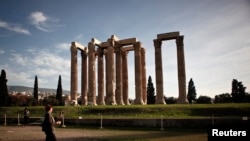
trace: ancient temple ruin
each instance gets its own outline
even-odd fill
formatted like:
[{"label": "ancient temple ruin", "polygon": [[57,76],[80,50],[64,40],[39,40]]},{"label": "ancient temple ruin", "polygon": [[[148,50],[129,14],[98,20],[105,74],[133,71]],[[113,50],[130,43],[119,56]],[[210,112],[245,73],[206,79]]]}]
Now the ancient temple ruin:
[{"label": "ancient temple ruin", "polygon": [[[130,105],[128,94],[128,68],[127,55],[129,51],[134,51],[135,79],[135,99],[134,104],[147,104],[146,79],[146,62],[145,49],[140,42],[136,38],[120,39],[113,34],[106,42],[102,42],[94,38],[88,43],[88,48],[76,42],[72,42],[71,47],[71,85],[70,89],[71,101],[77,104],[78,83],[77,60],[77,51],[80,50],[82,58],[81,73],[81,89],[82,105]],[[179,35],[179,32],[171,32],[173,33],[158,34],[156,39],[154,41],[155,50],[156,88],[156,104],[165,104],[163,89],[162,55],[161,50],[161,42],[165,40],[176,39],[177,47],[178,70],[179,90],[179,96],[178,103],[186,103],[186,82],[184,50],[183,37]],[[104,87],[106,88],[106,92],[104,92]],[[106,69],[104,71],[104,64]],[[106,77],[104,79],[104,72]],[[96,67],[96,61],[97,63],[97,70]],[[97,78],[95,77],[97,72]],[[105,65],[104,63],[105,58]]]},{"label": "ancient temple ruin", "polygon": [[[130,51],[134,51],[135,63],[135,89],[136,95],[135,104],[146,104],[146,75],[145,50],[142,46],[140,42],[135,38],[124,39],[120,40],[114,34],[105,42],[101,42],[94,38],[88,43],[88,47],[84,47],[84,46],[76,42],[72,42],[71,49],[71,99],[77,103],[78,78],[77,74],[77,50],[80,50],[82,55],[82,69],[81,86],[82,104],[85,105],[89,104],[94,105],[118,105],[129,105],[128,88],[128,82],[127,53]],[[105,82],[106,86],[106,97],[104,94],[104,72],[106,76]],[[97,64],[97,80],[96,77],[96,57],[97,59]],[[106,70],[104,70],[104,58],[106,63]],[[96,93],[96,81],[98,89],[98,96]]]},{"label": "ancient temple ruin", "polygon": [[179,35],[179,32],[173,32],[169,33],[158,34],[156,39],[154,39],[155,53],[155,63],[156,83],[156,103],[159,104],[165,104],[164,96],[163,92],[164,92],[163,78],[162,59],[162,53],[161,49],[162,45],[162,41],[172,40],[175,39],[176,41],[177,49],[177,53],[178,81],[179,95],[177,103],[187,103],[186,92],[186,76],[185,65],[184,46],[184,42],[183,44],[184,37],[183,35]]}]

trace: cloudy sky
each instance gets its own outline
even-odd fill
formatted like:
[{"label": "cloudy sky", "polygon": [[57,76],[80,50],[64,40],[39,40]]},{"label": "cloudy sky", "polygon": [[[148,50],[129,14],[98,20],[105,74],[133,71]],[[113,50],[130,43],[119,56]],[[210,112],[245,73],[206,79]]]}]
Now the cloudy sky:
[{"label": "cloudy sky", "polygon": [[[37,0],[0,0],[0,69],[4,69],[7,73],[8,85],[17,85],[33,87],[35,75],[38,76],[39,87],[44,88],[57,88],[58,78],[60,74],[62,77],[63,90],[70,90],[70,43],[75,40],[85,46],[94,37],[101,41],[105,41],[113,34],[123,39],[136,37],[138,41],[141,41],[146,50],[146,61],[147,77],[151,75],[155,87],[155,66],[153,41],[157,36],[157,34],[178,31],[184,36],[184,43],[187,87],[190,79],[192,78],[194,82],[198,96],[203,95],[212,97],[222,93],[231,92],[231,86],[232,78],[242,82],[245,87],[247,87],[246,91],[250,93],[250,37],[250,0],[186,0],[181,1],[171,0],[52,0],[45,0],[41,1]],[[168,97],[178,97],[178,87],[176,45],[174,40],[162,43],[164,87],[164,95]],[[129,52],[129,86],[130,98],[134,98],[134,52]],[[80,66],[80,52],[78,56]]]}]

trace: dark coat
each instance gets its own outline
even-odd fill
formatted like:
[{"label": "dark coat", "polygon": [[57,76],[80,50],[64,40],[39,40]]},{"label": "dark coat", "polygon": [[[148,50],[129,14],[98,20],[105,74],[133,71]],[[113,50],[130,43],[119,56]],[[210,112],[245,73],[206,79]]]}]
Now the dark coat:
[{"label": "dark coat", "polygon": [[55,121],[52,115],[50,114],[52,113],[46,113],[44,117],[44,120],[42,124],[42,131],[47,132],[54,132],[55,128],[54,125],[55,127]]}]

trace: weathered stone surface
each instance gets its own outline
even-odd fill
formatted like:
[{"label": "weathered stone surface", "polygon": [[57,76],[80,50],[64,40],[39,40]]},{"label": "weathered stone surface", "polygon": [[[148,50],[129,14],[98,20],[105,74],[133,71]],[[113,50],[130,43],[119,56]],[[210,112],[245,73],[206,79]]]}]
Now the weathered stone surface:
[{"label": "weathered stone surface", "polygon": [[115,35],[111,35],[111,39],[113,39],[115,41],[119,41],[120,39]]},{"label": "weathered stone surface", "polygon": [[147,104],[147,92],[146,87],[147,89],[146,84],[147,86],[146,77],[146,63],[145,52],[145,48],[141,48],[141,68],[142,82],[142,99],[144,104]]},{"label": "weathered stone surface", "polygon": [[131,45],[136,42],[137,42],[136,38],[128,38],[130,39],[125,39],[117,41],[117,43],[120,45],[124,45],[122,46],[127,45]]},{"label": "weathered stone surface", "polygon": [[92,42],[96,45],[99,46],[101,43],[102,42],[95,38],[92,38],[91,41]]},{"label": "weathered stone surface", "polygon": [[98,47],[105,48],[106,48],[112,45],[111,44],[110,42],[102,42],[101,45],[100,43]]},{"label": "weathered stone surface", "polygon": [[88,84],[89,84],[88,101],[88,103],[93,103],[93,105],[96,105],[96,64],[95,57],[96,59],[95,54],[95,47],[94,43],[90,42],[89,41],[88,48],[89,52],[88,53],[88,58],[89,64],[88,62],[89,67],[88,68],[89,77],[88,81],[89,80]]},{"label": "weathered stone surface", "polygon": [[123,93],[123,100],[125,105],[130,105],[129,101],[128,88],[129,90],[128,83],[128,70],[127,57],[128,51],[124,50],[122,50],[122,78],[123,88],[122,93],[123,91],[122,95]]},{"label": "weathered stone surface", "polygon": [[81,93],[82,97],[81,101],[82,99],[81,104],[83,105],[87,105],[87,101],[88,85],[88,75],[87,71],[88,73],[87,67],[88,69],[87,60],[87,51],[81,51],[82,59],[82,64],[81,68],[82,66],[81,70],[82,68],[81,81]]},{"label": "weathered stone surface", "polygon": [[157,38],[155,41],[154,39],[155,53],[155,65],[156,81],[156,104],[165,104],[164,96],[163,91],[164,93],[163,86],[163,78],[162,61],[162,57],[161,44],[161,40],[160,42]]},{"label": "weathered stone surface", "polygon": [[165,33],[159,34],[157,35],[157,39],[162,41],[163,40],[168,40],[175,39],[179,36],[179,32],[171,32],[169,33]]},{"label": "weathered stone surface", "polygon": [[102,48],[98,48],[98,95],[97,104],[100,105],[105,105],[104,96],[104,60],[102,59],[104,59],[103,55],[104,57],[104,52]]},{"label": "weathered stone surface", "polygon": [[128,47],[123,47],[122,50],[127,51],[134,51],[134,46],[126,46]]},{"label": "weathered stone surface", "polygon": [[71,79],[70,92],[71,100],[77,101],[77,94],[78,92],[77,93],[78,87],[78,80],[77,73],[78,75],[77,66],[77,48],[74,43],[73,45],[72,43],[71,50]]},{"label": "weathered stone surface", "polygon": [[85,50],[85,47],[79,43],[77,42],[73,42],[72,41],[71,46],[74,46],[81,50]]},{"label": "weathered stone surface", "polygon": [[114,58],[114,48],[111,46],[107,48],[107,55],[106,59],[107,57],[106,64],[106,81],[107,79],[106,83],[107,87],[106,88],[106,104],[111,105],[116,105],[115,96],[114,85],[115,87],[115,75]]},{"label": "weathered stone surface", "polygon": [[136,93],[135,104],[143,104],[142,95],[142,81],[141,66],[141,44],[140,42],[136,42],[135,44],[134,42],[135,53],[134,51],[135,59],[135,64],[134,62],[135,66],[135,91]]},{"label": "weathered stone surface", "polygon": [[167,40],[176,39],[177,49],[177,56],[178,76],[178,80],[179,92],[178,103],[187,103],[186,92],[186,80],[185,63],[184,50],[184,46],[183,39],[184,37],[179,35],[179,32],[173,32],[169,33],[158,34],[156,39],[154,40],[155,52],[155,61],[156,67],[155,65],[156,75],[156,93],[157,91],[156,99],[156,103],[159,104],[163,104],[165,103],[164,99],[163,90],[163,81],[162,64],[162,60],[161,47],[162,41]]},{"label": "weathered stone surface", "polygon": [[186,95],[186,80],[185,63],[184,50],[184,46],[183,39],[184,41],[184,36],[180,36],[176,39],[177,49],[177,56],[178,72],[178,78],[179,90],[179,94],[178,101],[176,102],[180,103],[185,104],[183,103],[188,103]]},{"label": "weathered stone surface", "polygon": [[116,52],[115,50],[116,57],[115,61],[116,59],[116,91],[115,89],[116,103],[119,105],[124,105],[123,99],[122,88],[123,88],[122,83],[123,85],[122,80],[122,58],[121,51],[122,53],[121,46],[116,46]]}]

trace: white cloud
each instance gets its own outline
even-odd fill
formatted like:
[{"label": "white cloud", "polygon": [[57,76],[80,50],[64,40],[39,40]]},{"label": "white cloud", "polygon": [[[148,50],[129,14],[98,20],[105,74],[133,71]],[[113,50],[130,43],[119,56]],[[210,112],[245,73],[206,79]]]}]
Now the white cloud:
[{"label": "white cloud", "polygon": [[4,54],[5,52],[5,51],[0,49],[0,54]]},{"label": "white cloud", "polygon": [[0,21],[0,28],[2,28],[6,29],[10,31],[12,31],[23,34],[27,35],[31,35],[30,34],[29,30],[22,28],[20,25],[16,24],[9,23],[4,21]]},{"label": "white cloud", "polygon": [[[9,60],[11,61],[8,66],[6,70],[9,75],[8,80],[8,84],[11,85],[16,85],[33,86],[34,80],[35,75],[37,75],[39,80],[39,87],[50,88],[56,88],[58,82],[58,76],[61,75],[64,82],[62,83],[67,84],[68,84],[70,79],[70,56],[65,56],[63,52],[59,52],[46,49],[38,49],[32,48],[34,49],[29,49],[22,53],[23,54],[17,53],[12,53],[10,58]],[[63,89],[67,90],[69,89],[69,85],[66,85]]]},{"label": "white cloud", "polygon": [[7,84],[10,85],[28,86],[32,87],[33,83],[34,83],[34,79],[32,75],[32,78],[31,76],[27,71],[21,72],[17,71],[17,70],[10,67],[13,67],[9,65],[7,66],[1,66],[6,72],[6,76],[8,80]]},{"label": "white cloud", "polygon": [[70,45],[71,47],[70,43],[58,43],[60,44],[56,44],[55,47],[59,49],[66,50],[70,51],[68,50],[70,50]]},{"label": "white cloud", "polygon": [[75,40],[79,40],[83,38],[83,34],[81,34],[77,35],[74,39]]},{"label": "white cloud", "polygon": [[42,12],[38,11],[31,13],[29,17],[27,18],[30,20],[31,24],[35,26],[38,29],[45,32],[50,32],[55,31],[57,27],[62,26],[57,24],[59,20],[55,18],[50,17],[46,15]]},{"label": "white cloud", "polygon": [[37,11],[38,12],[34,12],[30,14],[29,18],[31,22],[31,24],[32,24],[37,28],[40,30],[47,32],[48,32],[48,29],[46,29],[47,25],[48,18],[41,12]]},{"label": "white cloud", "polygon": [[25,55],[14,53],[10,54],[14,57],[9,59],[11,60],[11,61],[20,65],[25,66],[27,65],[27,61],[28,61],[27,57],[23,56]]}]

